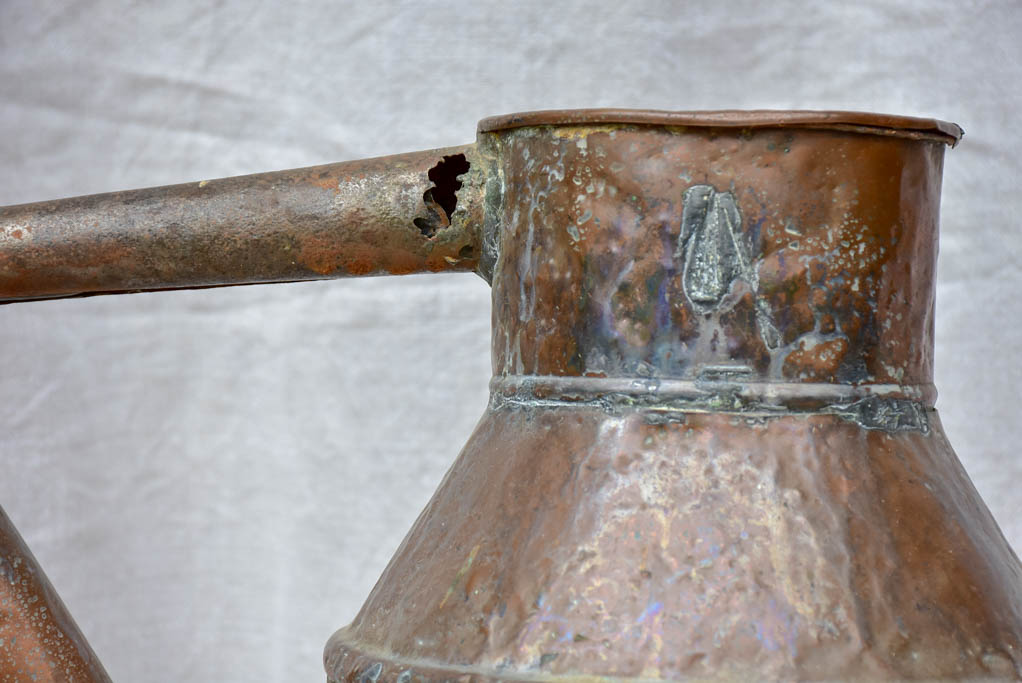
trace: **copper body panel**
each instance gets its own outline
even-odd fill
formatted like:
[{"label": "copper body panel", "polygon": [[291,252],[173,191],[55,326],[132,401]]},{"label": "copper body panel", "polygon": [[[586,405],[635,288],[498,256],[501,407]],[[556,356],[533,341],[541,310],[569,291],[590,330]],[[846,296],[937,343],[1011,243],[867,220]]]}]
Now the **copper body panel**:
[{"label": "copper body panel", "polygon": [[955,124],[923,119],[842,112],[671,112],[588,110],[520,113],[482,121],[476,145],[290,172],[0,209],[0,301],[170,288],[390,273],[475,269],[493,285],[492,395],[482,420],[352,623],[332,636],[323,657],[330,681],[773,679],[1019,679],[1022,675],[1022,568],[945,439],[934,405],[933,368],[934,275],[943,154],[962,134]]},{"label": "copper body panel", "polygon": [[4,511],[0,508],[0,681],[51,681],[55,683],[71,683],[77,681],[93,681],[97,683],[109,683],[109,678],[53,587]]},{"label": "copper body panel", "polygon": [[763,419],[702,412],[660,423],[640,409],[609,413],[597,407],[533,408],[506,406],[489,412],[391,562],[354,623],[334,636],[325,653],[331,680],[467,680],[543,680],[563,676],[651,679],[808,680],[942,679],[1017,676],[1021,623],[1018,565],[935,424],[928,435],[867,430],[837,417],[811,414]]}]

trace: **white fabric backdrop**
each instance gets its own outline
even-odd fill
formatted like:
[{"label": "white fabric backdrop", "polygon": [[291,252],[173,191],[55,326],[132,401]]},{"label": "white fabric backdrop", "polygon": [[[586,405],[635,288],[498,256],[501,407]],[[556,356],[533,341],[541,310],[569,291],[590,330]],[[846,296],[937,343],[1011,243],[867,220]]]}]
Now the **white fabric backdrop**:
[{"label": "white fabric backdrop", "polygon": [[[270,170],[470,142],[482,116],[539,108],[614,106],[657,108],[816,108],[870,110],[944,118],[961,123],[968,135],[946,162],[937,324],[937,379],[944,425],[962,460],[1015,548],[1022,548],[1022,420],[1018,420],[1022,267],[1019,113],[1022,109],[1022,6],[1015,2],[683,3],[502,2],[402,3],[225,0],[195,4],[96,0],[0,0],[0,204]],[[469,275],[396,278],[140,295],[0,307],[0,501],[22,532],[115,680],[323,680],[320,651],[332,631],[349,621],[484,409],[488,376],[489,291],[481,280]]]}]

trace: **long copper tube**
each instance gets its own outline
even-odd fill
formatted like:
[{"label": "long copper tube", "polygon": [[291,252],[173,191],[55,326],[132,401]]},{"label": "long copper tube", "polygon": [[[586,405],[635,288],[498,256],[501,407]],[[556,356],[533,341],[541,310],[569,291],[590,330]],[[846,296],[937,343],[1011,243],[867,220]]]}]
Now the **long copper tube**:
[{"label": "long copper tube", "polygon": [[0,302],[152,290],[321,279],[382,274],[476,270],[480,251],[470,214],[476,209],[469,200],[457,205],[458,196],[475,196],[468,187],[455,195],[455,189],[472,185],[472,145],[246,176],[51,201],[0,208]]}]

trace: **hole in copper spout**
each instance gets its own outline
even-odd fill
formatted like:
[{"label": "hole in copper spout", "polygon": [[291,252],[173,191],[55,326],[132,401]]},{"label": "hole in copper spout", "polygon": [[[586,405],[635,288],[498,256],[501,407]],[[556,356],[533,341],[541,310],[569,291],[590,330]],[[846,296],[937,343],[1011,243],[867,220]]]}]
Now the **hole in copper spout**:
[{"label": "hole in copper spout", "polygon": [[413,221],[425,237],[433,237],[437,231],[450,225],[450,219],[457,205],[456,193],[463,185],[457,178],[471,168],[464,154],[458,154],[443,157],[428,173],[428,178],[435,184],[422,195],[427,211],[427,217],[416,217]]}]

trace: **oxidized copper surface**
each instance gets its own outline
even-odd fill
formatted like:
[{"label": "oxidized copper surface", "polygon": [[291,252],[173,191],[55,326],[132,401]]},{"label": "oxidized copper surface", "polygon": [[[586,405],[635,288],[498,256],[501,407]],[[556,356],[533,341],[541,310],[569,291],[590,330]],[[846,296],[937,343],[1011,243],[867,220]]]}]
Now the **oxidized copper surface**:
[{"label": "oxidized copper surface", "polygon": [[576,675],[643,678],[815,679],[942,678],[1016,675],[1021,620],[1018,565],[933,421],[930,432],[869,430],[839,417],[815,414],[775,417],[691,412],[662,419],[646,410],[569,407],[506,405],[490,410],[409,534],[353,624],[337,633],[327,649],[327,669],[334,679],[356,680],[379,669],[381,680],[446,680],[471,672],[474,681]]},{"label": "oxidized copper surface", "polygon": [[448,158],[462,157],[472,149],[457,147],[352,162],[0,208],[0,301],[63,297],[90,294],[304,280],[356,276],[475,270],[479,259],[473,233],[451,228],[451,222],[469,214],[465,206],[453,217],[432,200],[430,170]]},{"label": "oxidized copper surface", "polygon": [[493,285],[493,370],[490,404],[473,435],[351,625],[337,631],[326,647],[325,666],[331,681],[622,679],[950,679],[1022,677],[1022,568],[948,445],[933,406],[934,274],[943,152],[962,136],[958,126],[934,120],[844,112],[661,112],[592,110],[518,113],[481,122],[476,145],[312,169],[0,209],[0,300],[384,273],[475,269]]},{"label": "oxidized copper surface", "polygon": [[70,683],[80,681],[109,682],[108,676],[47,578],[4,511],[0,507],[0,681],[36,681],[40,683]]},{"label": "oxidized copper surface", "polygon": [[[933,285],[943,144],[847,133],[775,130],[677,130],[633,127],[602,129],[565,127],[550,129],[515,129],[502,136],[507,148],[505,225],[500,247],[502,263],[494,280],[494,373],[499,376],[558,375],[698,380],[710,367],[760,381],[883,387],[918,397],[931,390]],[[699,202],[718,205],[685,222],[685,207]]]}]

